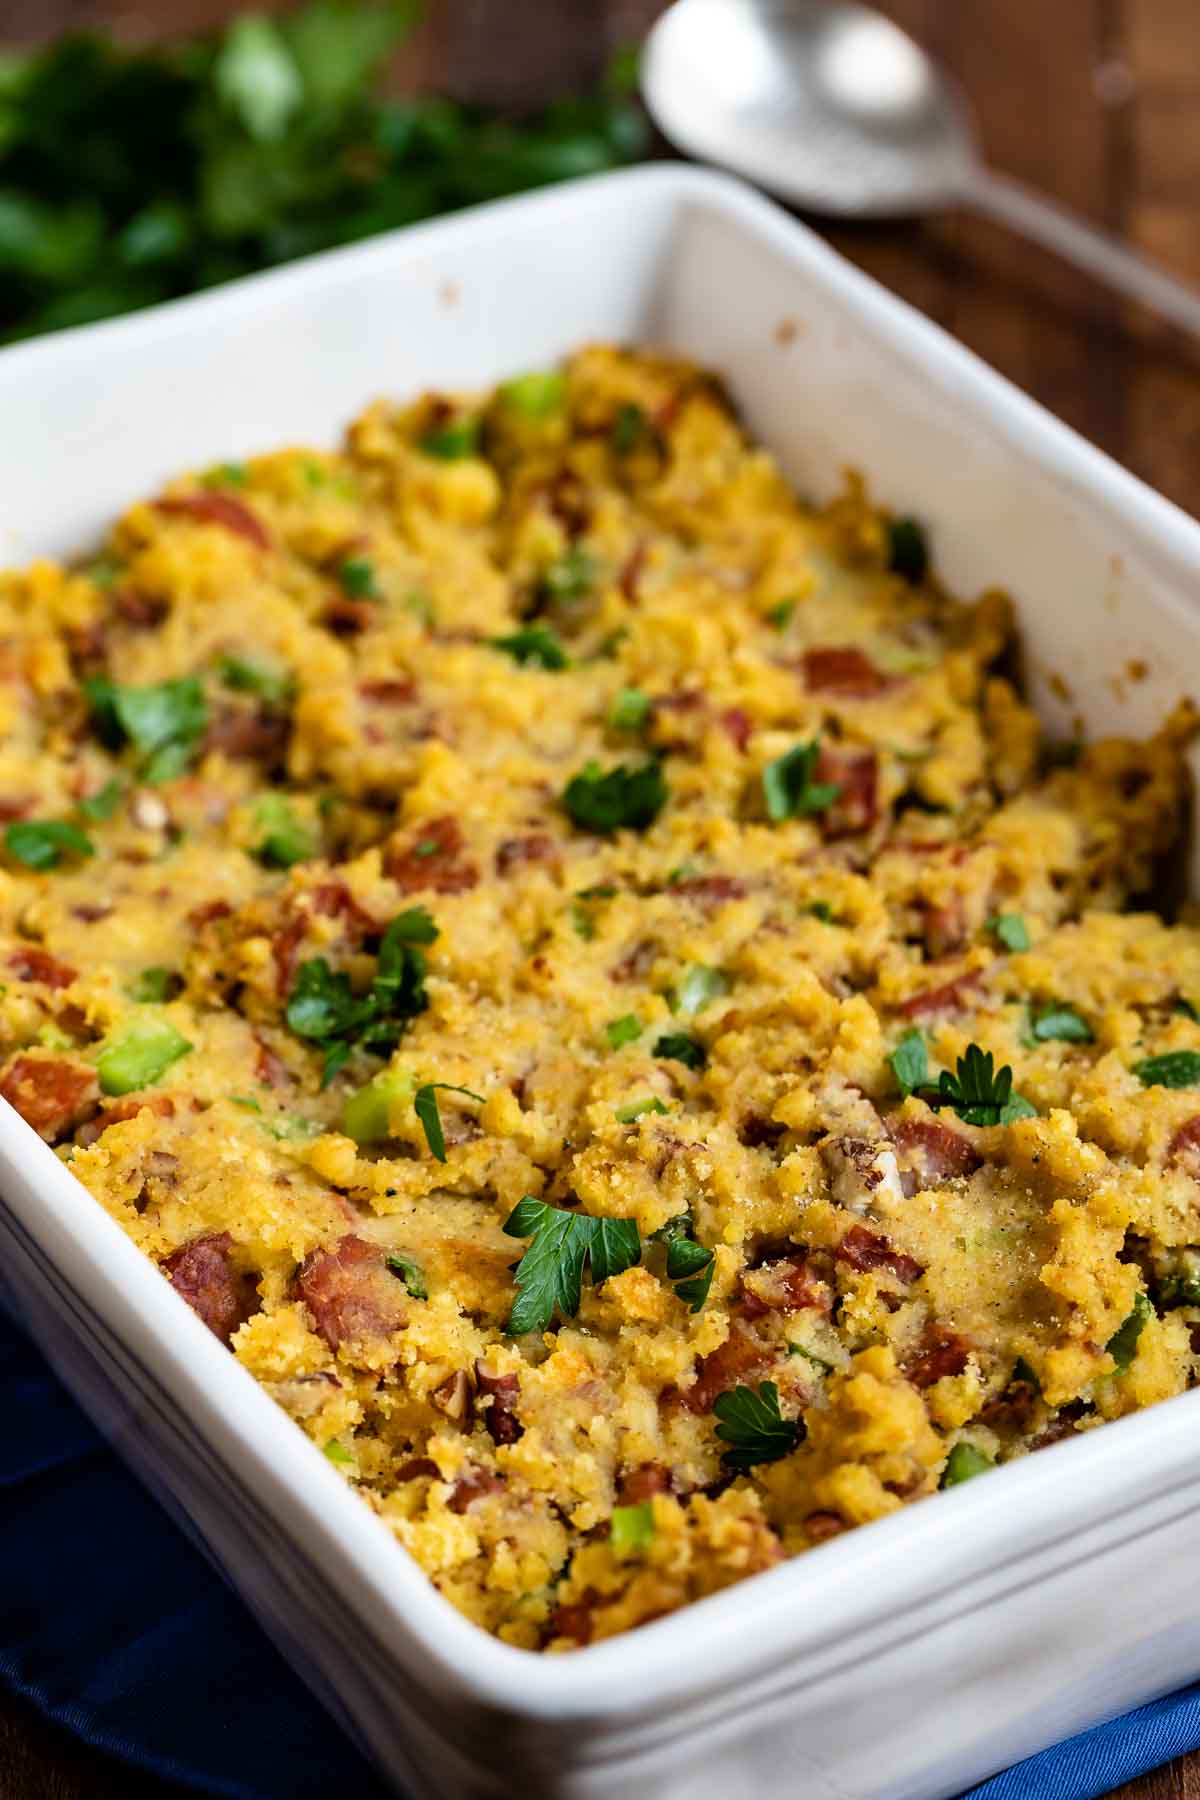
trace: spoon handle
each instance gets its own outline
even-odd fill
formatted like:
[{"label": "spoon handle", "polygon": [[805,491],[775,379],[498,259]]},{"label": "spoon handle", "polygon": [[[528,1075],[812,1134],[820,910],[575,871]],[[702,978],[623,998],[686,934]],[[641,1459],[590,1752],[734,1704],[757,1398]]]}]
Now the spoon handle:
[{"label": "spoon handle", "polygon": [[1129,248],[1109,234],[1093,226],[1072,211],[1049,200],[1005,175],[982,169],[972,179],[963,197],[967,204],[1073,262],[1098,279],[1194,335],[1200,336],[1200,292],[1170,274],[1154,261]]}]

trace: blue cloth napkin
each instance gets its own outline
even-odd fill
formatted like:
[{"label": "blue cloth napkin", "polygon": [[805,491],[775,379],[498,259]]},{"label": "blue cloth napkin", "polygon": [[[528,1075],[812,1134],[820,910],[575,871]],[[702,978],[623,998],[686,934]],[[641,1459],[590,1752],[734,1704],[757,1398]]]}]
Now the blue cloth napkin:
[{"label": "blue cloth napkin", "polygon": [[[388,1790],[276,1653],[242,1606],[99,1437],[24,1336],[0,1314],[0,1388],[6,1399],[5,1431],[0,1442],[0,1680],[47,1716],[97,1748],[192,1791],[240,1800],[320,1800],[333,1792],[354,1792],[358,1800],[385,1800]],[[1158,1764],[1200,1746],[1200,1683],[1032,1757],[973,1790],[969,1800],[1093,1800]]]}]

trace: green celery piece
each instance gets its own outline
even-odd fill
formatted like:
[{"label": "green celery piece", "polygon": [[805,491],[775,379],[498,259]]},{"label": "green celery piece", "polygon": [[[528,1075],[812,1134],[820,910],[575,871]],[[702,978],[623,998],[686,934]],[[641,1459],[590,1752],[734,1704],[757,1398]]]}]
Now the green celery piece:
[{"label": "green celery piece", "polygon": [[1113,1356],[1117,1373],[1124,1373],[1132,1363],[1137,1352],[1138,1342],[1145,1327],[1155,1315],[1153,1306],[1145,1292],[1138,1292],[1130,1312],[1106,1345],[1107,1352]]},{"label": "green celery piece", "polygon": [[315,857],[320,849],[320,838],[310,823],[299,816],[286,796],[269,792],[259,797],[255,807],[256,826],[263,834],[254,847],[253,854],[266,868],[286,869]]},{"label": "green celery piece", "polygon": [[647,1096],[626,1103],[614,1109],[614,1117],[621,1123],[632,1123],[645,1114],[666,1114],[669,1110],[658,1097]]},{"label": "green celery piece", "polygon": [[958,1485],[992,1469],[995,1465],[993,1459],[973,1445],[961,1439],[951,1449],[939,1484],[942,1490]]},{"label": "green celery piece", "polygon": [[648,1501],[626,1506],[618,1506],[613,1509],[610,1526],[610,1543],[614,1553],[620,1557],[635,1555],[647,1548],[652,1541],[655,1533],[654,1506]]},{"label": "green celery piece", "polygon": [[107,1095],[124,1095],[152,1085],[178,1060],[195,1047],[164,1016],[149,1014],[144,1017],[132,1017],[101,1044],[96,1063],[100,1090]]},{"label": "green celery piece", "polygon": [[498,391],[503,402],[527,418],[540,420],[560,413],[565,405],[567,386],[565,373],[558,370],[528,372],[503,384]]},{"label": "green celery piece", "polygon": [[694,965],[686,971],[675,992],[673,1010],[680,1015],[692,1016],[702,1011],[709,1005],[728,994],[731,986],[729,978],[721,970],[703,965]]},{"label": "green celery piece", "polygon": [[635,1014],[627,1014],[608,1023],[605,1028],[606,1035],[611,1048],[616,1050],[640,1037],[642,1030],[641,1024]]},{"label": "green celery piece", "polygon": [[390,1119],[393,1109],[406,1108],[411,1104],[416,1086],[414,1078],[407,1070],[390,1068],[382,1071],[348,1097],[343,1106],[341,1125],[345,1134],[360,1144],[378,1142],[390,1136]]}]

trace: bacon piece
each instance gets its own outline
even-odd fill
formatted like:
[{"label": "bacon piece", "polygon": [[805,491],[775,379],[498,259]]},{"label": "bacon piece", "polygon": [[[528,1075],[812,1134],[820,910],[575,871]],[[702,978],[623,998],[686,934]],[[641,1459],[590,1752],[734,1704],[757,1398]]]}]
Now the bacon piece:
[{"label": "bacon piece", "polygon": [[1030,1382],[1012,1380],[1000,1395],[986,1404],[978,1414],[979,1422],[1001,1434],[1022,1434],[1029,1429],[1037,1397],[1036,1389]]},{"label": "bacon piece", "polygon": [[944,1377],[960,1375],[965,1370],[972,1347],[969,1341],[957,1333],[939,1325],[927,1326],[919,1355],[906,1367],[907,1378],[916,1388],[925,1389]]},{"label": "bacon piece", "polygon": [[693,1414],[711,1411],[713,1401],[722,1393],[766,1369],[773,1359],[771,1354],[747,1334],[735,1328],[728,1339],[715,1350],[699,1360],[694,1384],[681,1395],[684,1403]]},{"label": "bacon piece", "polygon": [[150,629],[162,623],[166,617],[169,609],[167,601],[161,597],[147,595],[135,589],[126,587],[117,589],[112,596],[112,604],[114,609],[124,621],[136,629]]},{"label": "bacon piece", "polygon": [[94,1070],[64,1060],[21,1055],[12,1062],[0,1081],[0,1093],[46,1141],[53,1142],[64,1136],[80,1119],[97,1097],[97,1084]]},{"label": "bacon piece", "polygon": [[657,1495],[671,1493],[671,1475],[662,1465],[650,1462],[642,1464],[621,1476],[619,1491],[619,1505],[626,1506],[640,1504]]},{"label": "bacon piece", "polygon": [[447,1500],[449,1510],[459,1514],[465,1513],[475,1501],[503,1491],[506,1485],[504,1477],[497,1472],[478,1466],[469,1468],[455,1483]]},{"label": "bacon piece", "polygon": [[314,1328],[334,1352],[346,1346],[348,1360],[352,1361],[355,1349],[376,1349],[408,1321],[408,1296],[406,1286],[387,1267],[385,1250],[350,1233],[342,1238],[333,1250],[314,1250],[297,1271],[296,1286],[314,1321]]},{"label": "bacon piece", "polygon": [[1080,1401],[1073,1401],[1060,1409],[1056,1417],[1051,1420],[1038,1435],[1029,1441],[1028,1448],[1031,1452],[1043,1449],[1073,1435],[1089,1409]]},{"label": "bacon piece", "polygon": [[440,1471],[436,1462],[426,1457],[410,1458],[396,1470],[396,1480],[405,1482],[417,1479],[440,1479]]},{"label": "bacon piece", "polygon": [[189,1305],[206,1326],[224,1343],[228,1343],[234,1333],[259,1307],[252,1278],[235,1272],[229,1256],[233,1240],[228,1232],[198,1236],[164,1259],[161,1267],[175,1290]]},{"label": "bacon piece", "polygon": [[556,861],[558,857],[558,849],[554,839],[547,834],[537,833],[521,837],[503,840],[498,846],[495,855],[495,871],[502,876],[525,864]]},{"label": "bacon piece", "polygon": [[306,933],[308,921],[305,914],[299,913],[294,915],[274,938],[272,944],[272,953],[276,971],[276,992],[282,998],[290,992],[299,956],[299,947]]},{"label": "bacon piece", "polygon": [[1173,1135],[1168,1146],[1164,1164],[1167,1168],[1178,1166],[1195,1180],[1200,1180],[1200,1114],[1184,1122]]},{"label": "bacon piece", "polygon": [[377,933],[380,928],[373,915],[361,905],[343,881],[331,880],[320,884],[312,892],[312,908],[315,913],[325,917],[343,919],[349,936],[360,939]]},{"label": "bacon piece", "polygon": [[688,897],[707,902],[720,903],[745,896],[749,891],[748,883],[742,879],[728,874],[714,874],[705,876],[690,877],[673,883],[665,890],[668,894]]},{"label": "bacon piece", "polygon": [[813,779],[816,784],[836,783],[840,791],[837,798],[822,816],[823,835],[830,839],[853,835],[870,830],[878,819],[878,759],[875,751],[846,748],[823,744],[817,759]]},{"label": "bacon piece", "polygon": [[48,952],[37,946],[23,945],[7,957],[8,965],[21,981],[37,982],[56,990],[70,986],[77,979],[77,971],[69,965],[59,961]]},{"label": "bacon piece", "polygon": [[458,860],[464,841],[462,831],[456,820],[447,816],[432,820],[417,828],[407,844],[389,843],[384,854],[384,873],[408,893],[431,889],[440,893],[459,893],[474,888],[479,878],[474,863]]},{"label": "bacon piece", "polygon": [[8,823],[27,817],[35,803],[31,797],[9,796],[0,798],[0,823]]},{"label": "bacon piece", "polygon": [[557,470],[546,490],[548,510],[563,526],[568,539],[573,540],[581,535],[591,521],[592,507],[585,484],[573,470],[565,466]]},{"label": "bacon piece", "polygon": [[63,635],[73,667],[81,676],[93,674],[102,669],[107,652],[108,630],[104,621],[95,621],[87,625],[63,627]]},{"label": "bacon piece", "polygon": [[217,525],[264,550],[269,549],[271,541],[264,525],[247,505],[230,495],[214,493],[203,493],[179,497],[166,497],[156,501],[156,509],[163,515],[185,517],[201,523]]},{"label": "bacon piece", "polygon": [[416,698],[418,691],[417,682],[410,676],[361,681],[358,685],[358,692],[361,698],[371,703],[389,706],[407,704]]},{"label": "bacon piece", "polygon": [[886,1269],[907,1285],[916,1281],[924,1272],[923,1267],[911,1257],[894,1249],[886,1238],[857,1223],[844,1236],[834,1253],[837,1259],[862,1272]]},{"label": "bacon piece", "polygon": [[486,1429],[497,1445],[513,1444],[522,1436],[524,1428],[517,1416],[515,1404],[520,1394],[519,1375],[513,1371],[495,1376],[480,1359],[475,1365],[475,1376],[477,1391],[485,1400],[490,1398],[491,1404],[480,1409]]},{"label": "bacon piece", "polygon": [[980,1167],[983,1159],[965,1136],[936,1119],[904,1119],[895,1123],[892,1129],[893,1140],[898,1150],[906,1159],[906,1166],[900,1173],[902,1191],[907,1198],[919,1190],[951,1179],[965,1179]]},{"label": "bacon piece", "polygon": [[218,899],[202,903],[188,912],[186,916],[189,924],[197,930],[216,920],[230,916],[233,910],[231,903],[225,900]]},{"label": "bacon piece", "polygon": [[773,1148],[783,1137],[788,1129],[785,1124],[757,1114],[751,1114],[742,1120],[739,1126],[738,1135],[740,1143],[747,1147],[756,1148],[762,1147]]},{"label": "bacon piece", "polygon": [[86,923],[93,923],[98,922],[110,916],[114,909],[113,906],[82,903],[74,905],[70,908],[72,916]]},{"label": "bacon piece", "polygon": [[175,1113],[175,1101],[170,1095],[154,1094],[143,1096],[103,1101],[99,1114],[79,1127],[75,1133],[75,1142],[84,1147],[94,1144],[110,1125],[136,1117],[139,1112],[147,1110],[159,1117],[172,1117]]},{"label": "bacon piece", "polygon": [[610,969],[610,980],[619,983],[643,979],[649,972],[658,956],[658,944],[653,940],[641,940],[635,945]]},{"label": "bacon piece", "polygon": [[733,707],[723,710],[719,715],[719,724],[739,752],[745,753],[753,730],[753,725],[749,715],[741,707]]},{"label": "bacon piece", "polygon": [[911,1019],[927,1017],[941,1012],[962,1010],[969,1002],[968,997],[983,979],[980,970],[969,970],[934,989],[920,991],[901,1003],[898,1010],[902,1016]]},{"label": "bacon piece", "polygon": [[636,544],[621,569],[618,579],[618,586],[624,597],[632,604],[636,604],[638,599],[638,587],[648,554],[649,544],[647,540],[641,539]]},{"label": "bacon piece", "polygon": [[748,1321],[760,1318],[771,1312],[790,1313],[809,1309],[828,1314],[831,1308],[831,1298],[826,1288],[813,1275],[803,1254],[776,1259],[744,1272],[741,1278],[740,1312]]},{"label": "bacon piece", "polygon": [[810,692],[827,694],[844,698],[874,698],[896,685],[895,680],[879,670],[867,654],[857,647],[829,647],[811,648],[804,653],[801,663],[806,687]]},{"label": "bacon piece", "polygon": [[587,1644],[590,1640],[593,1624],[593,1611],[599,1595],[590,1589],[585,1598],[577,1602],[560,1604],[553,1615],[552,1632],[554,1636],[570,1640],[579,1645]]},{"label": "bacon piece", "polygon": [[821,1543],[847,1530],[846,1522],[838,1512],[827,1510],[818,1510],[806,1516],[802,1521],[802,1526],[812,1543]]},{"label": "bacon piece", "polygon": [[211,717],[205,736],[204,747],[207,752],[220,752],[230,759],[276,763],[282,760],[287,747],[290,731],[289,721],[283,713],[265,706],[253,708],[230,706],[222,708]]}]

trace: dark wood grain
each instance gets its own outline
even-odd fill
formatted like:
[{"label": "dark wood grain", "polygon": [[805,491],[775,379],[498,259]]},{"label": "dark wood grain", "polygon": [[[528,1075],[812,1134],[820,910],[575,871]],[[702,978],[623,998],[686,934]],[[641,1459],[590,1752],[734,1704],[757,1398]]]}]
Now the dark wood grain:
[{"label": "dark wood grain", "polygon": [[[1200,284],[1200,0],[883,0],[883,8],[933,50],[958,75],[978,110],[983,147],[997,166],[1068,202]],[[1099,445],[1184,507],[1200,514],[1200,358],[1193,347],[1043,253],[983,221],[958,216],[900,224],[821,227],[843,253],[931,316]],[[429,0],[427,19],[396,66],[400,84],[517,105],[596,74],[613,48],[638,37],[661,8],[660,0]],[[107,1763],[11,1701],[0,1700],[0,1800],[166,1800],[171,1790]],[[199,27],[235,10],[229,0],[0,0],[0,41],[32,41],[65,27],[109,23],[134,40]],[[1122,1790],[1122,1800],[1200,1800],[1200,1757],[1184,1759]]]}]

